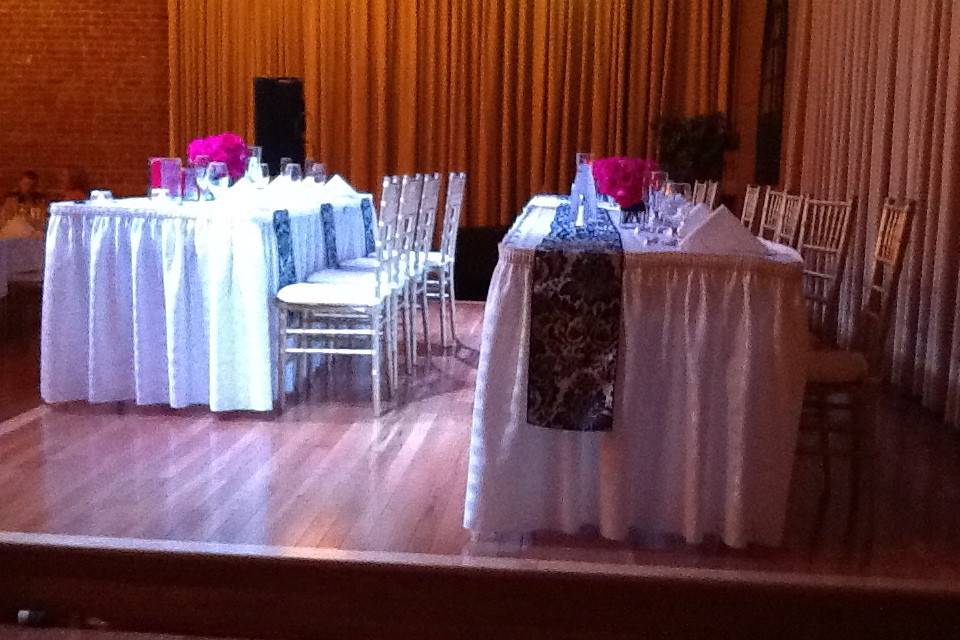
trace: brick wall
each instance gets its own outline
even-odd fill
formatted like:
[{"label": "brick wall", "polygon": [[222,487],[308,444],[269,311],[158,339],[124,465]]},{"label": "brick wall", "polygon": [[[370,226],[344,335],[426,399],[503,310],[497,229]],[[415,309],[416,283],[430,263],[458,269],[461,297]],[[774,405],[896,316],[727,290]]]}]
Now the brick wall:
[{"label": "brick wall", "polygon": [[0,191],[11,190],[19,173],[28,168],[37,169],[46,188],[60,189],[67,166],[77,165],[87,169],[94,187],[110,188],[119,195],[144,194],[147,157],[166,154],[168,134],[167,0],[5,0],[0,3],[0,19],[4,56],[0,66]]}]

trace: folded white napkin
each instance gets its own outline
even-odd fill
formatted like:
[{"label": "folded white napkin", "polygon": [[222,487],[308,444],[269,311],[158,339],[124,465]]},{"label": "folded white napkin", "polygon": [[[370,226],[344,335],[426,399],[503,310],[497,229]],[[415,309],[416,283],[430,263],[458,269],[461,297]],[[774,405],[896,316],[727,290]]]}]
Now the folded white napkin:
[{"label": "folded white napkin", "polygon": [[680,250],[693,253],[747,255],[767,255],[767,249],[725,206],[721,205],[704,221],[687,235],[679,244]]},{"label": "folded white napkin", "polygon": [[0,231],[0,238],[30,238],[38,235],[38,231],[25,219],[21,216],[17,216],[7,221]]},{"label": "folded white napkin", "polygon": [[684,214],[684,220],[678,230],[678,236],[682,238],[689,235],[704,222],[712,214],[708,206],[704,204],[698,204]]},{"label": "folded white napkin", "polygon": [[345,180],[337,173],[329,179],[324,186],[324,195],[331,197],[354,197],[359,196],[359,193]]}]

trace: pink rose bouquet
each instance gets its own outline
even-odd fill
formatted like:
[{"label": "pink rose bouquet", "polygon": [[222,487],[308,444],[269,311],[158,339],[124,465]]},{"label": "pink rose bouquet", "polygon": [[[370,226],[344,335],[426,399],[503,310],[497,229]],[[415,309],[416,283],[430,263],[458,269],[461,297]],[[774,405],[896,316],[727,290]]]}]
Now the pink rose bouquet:
[{"label": "pink rose bouquet", "polygon": [[643,201],[651,182],[651,174],[658,169],[655,161],[641,158],[621,157],[604,157],[593,162],[592,168],[598,191],[614,198],[621,207],[625,209],[635,206]]},{"label": "pink rose bouquet", "polygon": [[237,133],[225,132],[215,135],[195,139],[188,144],[187,151],[188,160],[193,164],[199,156],[206,156],[212,161],[224,162],[227,166],[229,174],[232,179],[237,179],[243,176],[246,169],[246,163],[249,153],[247,145]]}]

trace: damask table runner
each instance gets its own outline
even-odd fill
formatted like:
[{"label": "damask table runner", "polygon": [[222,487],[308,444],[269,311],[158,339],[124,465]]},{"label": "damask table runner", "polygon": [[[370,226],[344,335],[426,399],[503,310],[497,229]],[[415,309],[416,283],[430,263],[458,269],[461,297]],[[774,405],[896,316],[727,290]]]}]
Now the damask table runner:
[{"label": "damask table runner", "polygon": [[606,211],[601,210],[578,226],[575,213],[569,204],[561,204],[556,210],[549,232],[535,249],[530,311],[529,379],[527,390],[527,420],[531,424],[546,428],[576,431],[608,431],[613,425],[614,390],[620,331],[623,249],[619,233]]},{"label": "damask table runner", "polygon": [[609,539],[626,540],[632,533],[678,535],[693,544],[714,533],[733,548],[748,544],[777,545],[783,533],[803,395],[807,330],[801,283],[802,259],[792,248],[765,242],[767,256],[690,253],[664,238],[635,229],[618,228],[623,249],[620,329],[612,430],[596,432],[541,428],[529,424],[528,387],[535,374],[530,368],[536,254],[565,200],[556,196],[537,196],[527,205],[503,241],[485,307],[469,454],[463,525],[476,533],[520,533],[551,529],[574,534],[587,525]]}]

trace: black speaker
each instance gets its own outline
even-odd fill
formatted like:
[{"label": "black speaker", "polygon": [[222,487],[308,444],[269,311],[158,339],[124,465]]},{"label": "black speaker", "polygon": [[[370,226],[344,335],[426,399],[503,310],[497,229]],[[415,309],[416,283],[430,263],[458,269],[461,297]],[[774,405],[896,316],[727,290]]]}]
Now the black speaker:
[{"label": "black speaker", "polygon": [[272,174],[279,174],[280,158],[287,157],[302,165],[305,159],[305,105],[302,79],[290,77],[255,77],[254,82],[254,111],[256,144],[262,148],[262,161],[268,163]]}]

